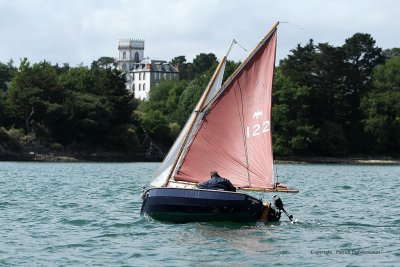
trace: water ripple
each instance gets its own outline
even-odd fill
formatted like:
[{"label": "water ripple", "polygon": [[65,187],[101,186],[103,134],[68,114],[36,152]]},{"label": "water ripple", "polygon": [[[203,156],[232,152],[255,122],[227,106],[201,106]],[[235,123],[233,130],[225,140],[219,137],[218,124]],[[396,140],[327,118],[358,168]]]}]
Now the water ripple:
[{"label": "water ripple", "polygon": [[[400,204],[388,196],[395,196],[399,185],[400,166],[305,165],[278,165],[280,181],[300,189],[300,194],[280,195],[286,208],[298,221],[293,224],[284,215],[281,222],[264,224],[260,222],[247,224],[225,223],[192,223],[184,224],[162,223],[139,215],[141,203],[140,194],[159,164],[151,163],[30,163],[0,162],[0,261],[0,265],[11,266],[168,266],[263,266],[267,265],[286,266],[315,266],[354,265],[363,266],[396,265],[400,258],[397,241],[400,231],[399,209]],[[255,194],[270,201],[271,194]],[[355,254],[339,254],[346,251]],[[360,251],[365,254],[354,255]]]}]

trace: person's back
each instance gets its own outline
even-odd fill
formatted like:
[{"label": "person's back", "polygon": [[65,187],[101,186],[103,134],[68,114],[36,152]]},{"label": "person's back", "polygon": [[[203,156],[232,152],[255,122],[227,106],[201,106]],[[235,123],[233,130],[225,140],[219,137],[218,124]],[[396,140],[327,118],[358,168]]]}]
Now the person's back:
[{"label": "person's back", "polygon": [[219,176],[219,175],[216,171],[212,171],[214,172],[211,172],[211,178],[208,180],[204,182],[197,184],[197,187],[201,189],[221,190],[228,191],[236,191],[236,189],[231,182],[227,179]]}]

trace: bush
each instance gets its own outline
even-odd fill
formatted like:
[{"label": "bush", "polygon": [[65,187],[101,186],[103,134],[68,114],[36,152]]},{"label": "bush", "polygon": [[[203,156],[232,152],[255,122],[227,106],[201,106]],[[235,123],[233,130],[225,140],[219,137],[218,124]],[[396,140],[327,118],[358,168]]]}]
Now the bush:
[{"label": "bush", "polygon": [[168,126],[169,128],[169,133],[170,131],[169,135],[171,139],[171,140],[175,140],[177,138],[179,134],[181,129],[178,123],[176,122],[171,122],[171,124],[170,122]]},{"label": "bush", "polygon": [[50,148],[57,151],[61,151],[64,150],[64,146],[62,144],[58,143],[54,143],[50,145]]},{"label": "bush", "polygon": [[4,130],[11,140],[12,140],[19,143],[23,138],[23,133],[21,129],[18,129],[12,128],[8,130],[5,130],[3,127],[2,129]]},{"label": "bush", "polygon": [[21,150],[21,146],[19,141],[21,137],[21,133],[16,129],[13,128],[7,131],[5,128],[1,127],[0,128],[0,147],[2,147],[6,149],[17,151]]}]

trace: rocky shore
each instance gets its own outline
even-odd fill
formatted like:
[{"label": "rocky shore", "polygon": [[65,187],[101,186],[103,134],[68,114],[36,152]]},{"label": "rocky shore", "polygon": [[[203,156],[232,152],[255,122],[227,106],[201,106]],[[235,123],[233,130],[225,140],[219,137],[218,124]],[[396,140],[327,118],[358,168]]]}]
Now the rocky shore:
[{"label": "rocky shore", "polygon": [[[159,155],[151,155],[151,153],[143,154],[128,154],[113,152],[81,153],[83,152],[69,154],[56,152],[38,153],[33,151],[27,152],[13,152],[7,151],[6,153],[0,149],[0,161],[27,161],[50,162],[158,162],[162,161],[163,157]],[[342,158],[324,157],[284,158],[280,157],[275,159],[274,163],[287,164],[350,164],[357,165],[355,164],[370,165],[400,165],[400,159],[395,159],[387,157],[381,158],[368,158],[356,157]]]},{"label": "rocky shore", "polygon": [[32,151],[27,153],[14,152],[0,153],[0,161],[27,161],[50,162],[148,162],[157,162],[162,160],[162,158],[154,156],[149,157],[144,155],[132,154],[126,154],[115,152],[108,152],[86,153],[79,152],[75,153],[68,154],[60,153],[36,153]]},{"label": "rocky shore", "polygon": [[50,145],[42,141],[35,141],[24,145],[0,140],[0,161],[27,161],[50,162],[127,162],[152,161],[156,162],[161,161],[165,155],[157,148],[151,145],[143,147],[137,151],[128,153],[111,151],[103,151],[99,150],[95,151],[75,151],[68,149],[52,149]]},{"label": "rocky shore", "polygon": [[[151,142],[147,144],[142,145],[138,151],[128,153],[109,151],[72,151],[66,148],[60,149],[55,149],[48,142],[41,140],[35,140],[28,142],[23,145],[7,140],[0,140],[0,161],[28,161],[51,162],[158,162],[162,161],[165,155],[158,147]],[[328,157],[275,157],[275,163],[306,164],[363,164],[386,165],[400,165],[400,159],[388,157],[348,157],[344,158]]]}]

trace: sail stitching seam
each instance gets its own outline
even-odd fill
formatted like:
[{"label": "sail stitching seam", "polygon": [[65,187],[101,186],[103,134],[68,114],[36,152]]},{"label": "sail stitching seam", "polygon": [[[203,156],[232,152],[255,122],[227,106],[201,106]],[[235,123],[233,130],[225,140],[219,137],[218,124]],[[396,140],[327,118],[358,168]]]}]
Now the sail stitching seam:
[{"label": "sail stitching seam", "polygon": [[244,142],[245,155],[246,163],[247,176],[249,185],[250,188],[251,186],[250,174],[249,170],[248,153],[248,152],[246,136],[245,132],[244,121],[243,99],[242,90],[240,84],[238,79],[237,81],[238,87],[239,88],[240,98],[241,107],[241,111],[240,113],[238,99],[237,95],[236,90],[234,90],[235,94],[235,97],[237,105],[240,121],[242,129],[242,134]]}]

